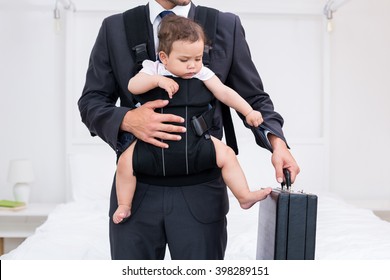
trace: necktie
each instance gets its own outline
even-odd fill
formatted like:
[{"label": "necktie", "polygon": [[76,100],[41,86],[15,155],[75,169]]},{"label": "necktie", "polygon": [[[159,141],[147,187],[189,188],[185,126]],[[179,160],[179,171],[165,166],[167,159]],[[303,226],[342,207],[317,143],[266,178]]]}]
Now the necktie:
[{"label": "necktie", "polygon": [[172,14],[174,14],[174,12],[167,10],[163,11],[158,15],[162,18],[163,18],[167,15]]}]

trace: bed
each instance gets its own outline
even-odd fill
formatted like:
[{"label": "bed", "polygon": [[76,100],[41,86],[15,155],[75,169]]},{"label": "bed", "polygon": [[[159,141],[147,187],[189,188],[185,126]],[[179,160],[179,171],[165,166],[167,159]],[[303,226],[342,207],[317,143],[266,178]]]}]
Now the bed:
[{"label": "bed", "polygon": [[[108,196],[114,168],[111,161],[104,161],[92,155],[79,155],[70,157],[70,166],[72,193],[72,201],[59,205],[49,216],[47,221],[39,227],[33,235],[29,237],[18,247],[12,251],[0,257],[3,261],[14,259],[20,260],[33,259],[44,260],[48,259],[59,260],[76,260],[89,259],[93,260],[110,259],[108,231]],[[373,214],[370,210],[357,208],[347,203],[337,196],[330,193],[319,193],[317,236],[316,247],[316,260],[333,260],[346,259],[351,260],[372,259],[376,260],[385,259],[390,259],[390,223],[382,220]],[[258,209],[257,205],[248,210],[242,210],[234,198],[230,197],[230,211],[228,215],[228,243],[226,253],[226,259],[252,260],[256,258],[257,228]]]}]

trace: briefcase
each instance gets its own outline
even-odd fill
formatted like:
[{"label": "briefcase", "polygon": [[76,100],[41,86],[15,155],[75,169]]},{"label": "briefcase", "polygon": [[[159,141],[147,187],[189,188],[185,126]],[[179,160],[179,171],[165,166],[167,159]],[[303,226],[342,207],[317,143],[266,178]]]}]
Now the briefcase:
[{"label": "briefcase", "polygon": [[282,188],[274,189],[268,197],[259,203],[259,214],[258,231],[257,254],[256,259],[269,260],[313,260],[315,256],[316,228],[317,214],[317,203],[318,199],[316,195],[302,192],[304,191],[296,192],[291,190],[291,184],[289,171],[285,170],[286,183],[282,184]]}]

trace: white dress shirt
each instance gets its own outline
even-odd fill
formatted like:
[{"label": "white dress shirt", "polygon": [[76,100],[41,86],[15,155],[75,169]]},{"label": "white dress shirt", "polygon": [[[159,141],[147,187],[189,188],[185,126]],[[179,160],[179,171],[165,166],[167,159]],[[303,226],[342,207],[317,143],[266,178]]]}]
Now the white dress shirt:
[{"label": "white dress shirt", "polygon": [[[153,26],[153,30],[155,49],[157,55],[158,44],[159,40],[158,39],[158,27],[161,21],[161,17],[159,15],[161,12],[165,10],[160,4],[155,1],[149,1],[149,6],[150,20]],[[175,6],[173,9],[169,10],[173,12],[177,15],[185,17],[188,17],[189,11],[191,7],[191,1],[188,5],[184,6]]]}]

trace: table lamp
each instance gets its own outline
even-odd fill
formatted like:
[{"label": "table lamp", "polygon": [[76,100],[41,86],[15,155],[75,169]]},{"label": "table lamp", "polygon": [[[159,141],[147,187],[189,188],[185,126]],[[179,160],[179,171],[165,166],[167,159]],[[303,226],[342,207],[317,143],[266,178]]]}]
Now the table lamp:
[{"label": "table lamp", "polygon": [[8,182],[15,185],[13,187],[13,192],[15,201],[18,201],[27,203],[29,200],[30,191],[30,187],[29,183],[34,182],[34,174],[31,160],[25,159],[18,159],[16,160],[11,160],[8,172]]}]

